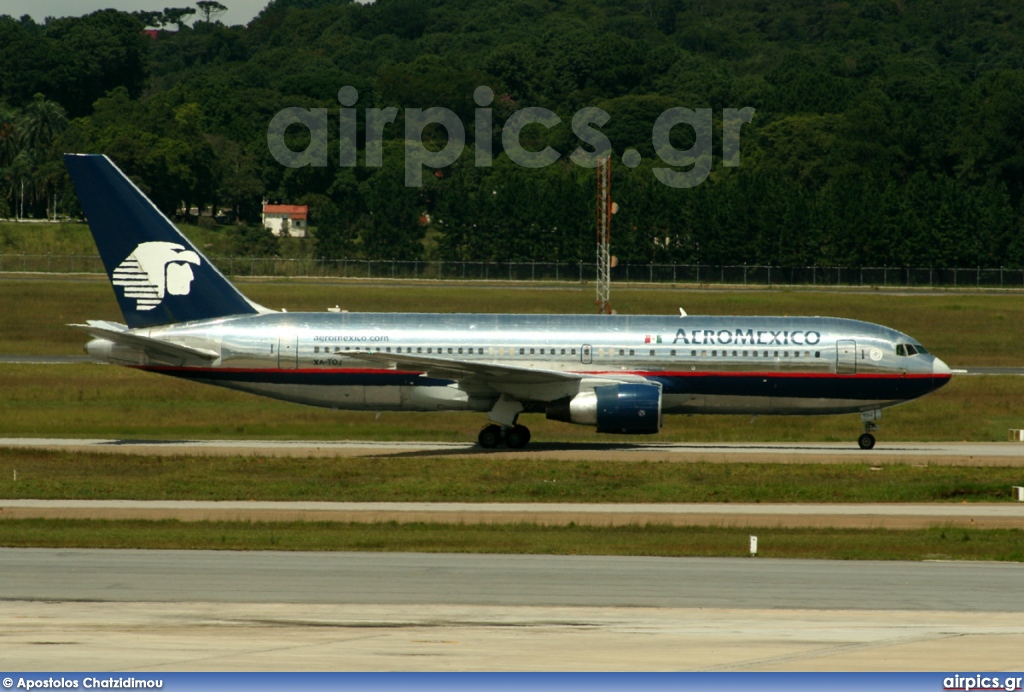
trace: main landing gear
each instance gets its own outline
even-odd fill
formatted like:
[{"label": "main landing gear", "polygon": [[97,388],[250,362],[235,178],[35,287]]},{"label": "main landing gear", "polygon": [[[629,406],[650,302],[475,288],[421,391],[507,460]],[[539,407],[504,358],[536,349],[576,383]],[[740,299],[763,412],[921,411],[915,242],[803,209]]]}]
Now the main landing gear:
[{"label": "main landing gear", "polygon": [[495,402],[488,416],[493,423],[486,426],[479,432],[478,441],[480,446],[486,449],[493,449],[503,442],[508,449],[522,449],[529,443],[531,437],[529,429],[517,423],[519,413],[523,411],[523,403],[504,393]]},{"label": "main landing gear", "polygon": [[861,449],[865,450],[869,450],[873,448],[876,441],[873,433],[879,429],[879,425],[875,422],[881,419],[882,415],[881,409],[880,410],[866,411],[861,413],[864,432],[858,439],[858,444]]},{"label": "main landing gear", "polygon": [[481,447],[488,449],[493,449],[503,442],[508,449],[522,449],[529,443],[531,436],[529,429],[522,425],[517,425],[503,427],[495,424],[491,424],[484,427],[478,435],[478,441]]}]

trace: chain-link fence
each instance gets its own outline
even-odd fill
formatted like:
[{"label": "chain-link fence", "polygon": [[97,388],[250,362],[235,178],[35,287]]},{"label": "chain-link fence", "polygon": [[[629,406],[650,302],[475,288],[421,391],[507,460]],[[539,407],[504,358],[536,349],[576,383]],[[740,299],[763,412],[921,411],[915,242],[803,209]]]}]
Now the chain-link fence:
[{"label": "chain-link fence", "polygon": [[[851,267],[774,267],[758,265],[681,265],[624,263],[612,269],[612,282],[647,283],[670,283],[762,286],[771,285],[917,287],[1024,287],[1024,269],[990,268]],[[448,262],[369,260],[337,260],[225,257],[211,260],[229,276],[311,277],[496,281],[539,281],[594,282],[597,267],[592,263],[524,262]],[[103,266],[98,255],[58,255],[0,254],[0,272],[73,273],[104,273]]]}]

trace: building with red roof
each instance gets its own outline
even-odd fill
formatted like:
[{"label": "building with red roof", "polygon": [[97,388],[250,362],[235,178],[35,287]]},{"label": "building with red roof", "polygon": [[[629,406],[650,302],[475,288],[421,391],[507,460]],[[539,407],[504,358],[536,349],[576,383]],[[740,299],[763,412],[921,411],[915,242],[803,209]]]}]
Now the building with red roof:
[{"label": "building with red roof", "polygon": [[270,204],[264,203],[263,208],[263,225],[267,228],[276,236],[306,237],[308,223],[308,205],[300,205]]}]

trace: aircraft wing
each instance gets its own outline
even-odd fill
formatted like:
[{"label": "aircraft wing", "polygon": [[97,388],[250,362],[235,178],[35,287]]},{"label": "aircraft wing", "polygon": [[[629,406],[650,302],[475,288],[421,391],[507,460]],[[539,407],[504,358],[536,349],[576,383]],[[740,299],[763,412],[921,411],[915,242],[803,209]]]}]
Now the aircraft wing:
[{"label": "aircraft wing", "polygon": [[526,385],[577,385],[583,380],[605,380],[609,382],[644,382],[644,378],[634,375],[575,373],[538,367],[529,367],[477,360],[467,360],[452,358],[437,358],[409,353],[357,353],[350,356],[359,360],[379,363],[402,370],[420,371],[427,377],[457,381],[461,386],[472,385],[482,385],[501,391],[509,386]]},{"label": "aircraft wing", "polygon": [[69,326],[83,330],[95,338],[102,339],[141,350],[159,359],[198,359],[208,361],[216,360],[220,355],[216,352],[164,341],[136,334],[130,333],[125,326],[116,323],[100,321],[90,321],[86,324],[73,324]]},{"label": "aircraft wing", "polygon": [[530,368],[490,362],[427,357],[410,354],[366,353],[360,352],[349,356],[355,359],[382,364],[404,370],[422,371],[426,376],[463,382],[469,380],[492,385],[496,383],[519,384],[546,384],[570,382],[584,379],[585,374],[550,369]]}]

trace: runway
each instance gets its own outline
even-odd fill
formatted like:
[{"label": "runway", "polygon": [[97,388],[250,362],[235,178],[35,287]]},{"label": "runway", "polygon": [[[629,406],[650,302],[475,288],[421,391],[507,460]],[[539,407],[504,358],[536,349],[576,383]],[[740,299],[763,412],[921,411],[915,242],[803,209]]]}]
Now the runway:
[{"label": "runway", "polygon": [[0,438],[0,448],[27,448],[129,454],[192,456],[245,455],[283,457],[323,457],[384,456],[457,457],[486,455],[490,458],[519,458],[567,460],[580,459],[595,461],[652,461],[744,463],[825,463],[918,464],[960,466],[991,466],[1024,467],[1024,443],[879,442],[873,450],[861,450],[853,443],[685,443],[663,442],[629,443],[554,443],[534,442],[525,450],[485,450],[470,442],[312,440],[302,441],[256,440],[146,440],[35,438]]},{"label": "runway", "polygon": [[1020,670],[1024,661],[1024,602],[1016,597],[1024,572],[1019,564],[861,562],[743,559],[702,559],[422,554],[0,549],[0,619],[0,666],[10,670],[951,670]]},{"label": "runway", "polygon": [[1024,575],[1024,563],[911,562],[578,556],[431,554],[374,552],[354,553],[43,549],[0,549],[2,595],[5,600],[137,602],[175,602],[436,605],[624,607],[635,608],[758,608],[767,606],[781,609],[1024,612],[1024,600],[1017,597]]}]

